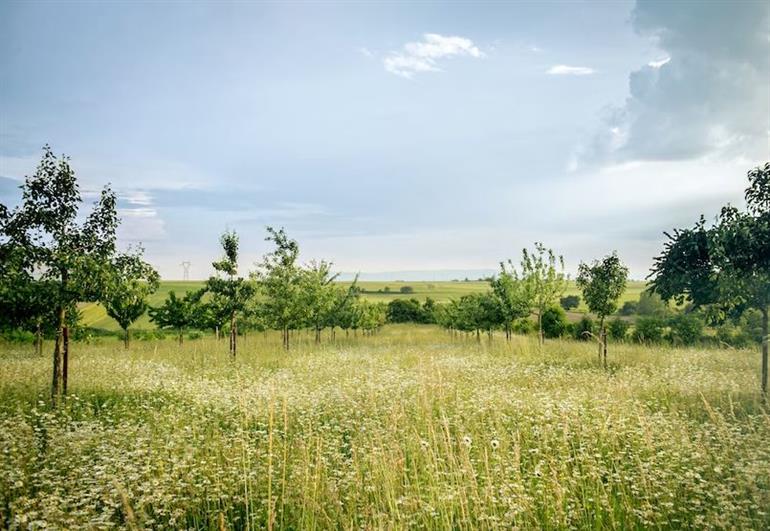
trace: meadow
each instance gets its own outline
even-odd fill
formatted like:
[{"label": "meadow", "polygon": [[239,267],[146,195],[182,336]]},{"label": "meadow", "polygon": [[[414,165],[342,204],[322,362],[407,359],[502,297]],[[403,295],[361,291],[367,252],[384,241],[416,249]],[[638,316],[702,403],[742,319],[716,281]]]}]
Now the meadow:
[{"label": "meadow", "polygon": [[[420,301],[430,298],[437,302],[445,303],[469,294],[489,291],[489,282],[474,280],[472,281],[362,281],[357,284],[363,291],[360,297],[371,302],[389,302],[395,299],[409,299],[414,298]],[[79,306],[81,313],[80,323],[87,327],[111,331],[118,331],[119,327],[106,313],[103,307],[97,303],[84,303]],[[205,281],[172,281],[162,281],[158,290],[146,299],[150,306],[160,306],[172,290],[178,295],[204,287]],[[626,290],[620,299],[620,305],[627,300],[636,301],[647,284],[643,281],[628,281]],[[570,281],[564,295],[581,295],[581,305],[574,311],[569,313],[574,317],[588,311],[582,298],[582,294],[574,282]],[[146,313],[132,327],[136,329],[155,329],[149,317]],[[413,293],[401,293],[400,289],[405,286],[412,287]],[[338,282],[342,286],[349,286],[350,282]]]},{"label": "meadow", "polygon": [[61,408],[50,409],[50,342],[39,358],[28,345],[0,344],[0,527],[83,529],[330,529],[525,529],[770,528],[770,419],[757,390],[759,356],[755,350],[678,349],[612,343],[609,372],[600,368],[594,343],[553,340],[540,347],[532,336],[478,341],[428,326],[389,325],[373,336],[338,337],[315,346],[309,334],[298,334],[291,352],[283,352],[277,332],[255,333],[242,337],[237,360],[230,362],[226,342],[207,337],[178,345],[171,340],[136,341],[127,352],[115,337],[74,344],[70,362],[70,392]]}]

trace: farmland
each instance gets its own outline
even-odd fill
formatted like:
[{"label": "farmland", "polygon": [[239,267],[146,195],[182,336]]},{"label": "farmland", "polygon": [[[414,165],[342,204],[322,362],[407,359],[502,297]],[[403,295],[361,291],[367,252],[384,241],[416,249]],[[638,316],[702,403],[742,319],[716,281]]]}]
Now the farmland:
[{"label": "farmland", "polygon": [[[362,281],[357,283],[363,290],[361,295],[364,299],[374,302],[389,302],[395,299],[408,299],[413,298],[423,301],[427,298],[443,303],[469,294],[489,291],[489,282],[477,281],[438,281],[434,282],[424,281],[410,282],[392,281]],[[93,303],[84,303],[79,307],[82,314],[81,322],[85,326],[112,331],[118,331],[118,325],[109,318],[101,305]],[[148,303],[152,306],[160,305],[172,290],[179,294],[204,287],[204,281],[162,281],[158,290],[148,298]],[[620,301],[637,300],[646,283],[639,281],[629,281],[625,292]],[[154,328],[146,314],[135,323],[134,327],[140,329]],[[580,295],[580,291],[574,283],[570,282],[565,294]],[[407,285],[414,290],[410,293],[401,293],[400,289]],[[581,305],[577,308],[577,312],[586,312],[585,304],[581,301]],[[348,282],[339,282],[343,286],[348,286]]]},{"label": "farmland", "polygon": [[516,336],[508,343],[497,334],[492,341],[455,338],[434,326],[389,325],[373,336],[343,337],[315,346],[309,333],[297,333],[292,351],[283,352],[277,332],[254,333],[242,338],[238,358],[231,362],[225,343],[208,337],[178,345],[170,340],[136,342],[128,352],[113,337],[77,344],[72,353],[69,396],[57,410],[49,408],[50,358],[35,356],[30,345],[4,345],[0,362],[0,521],[18,528],[171,528],[216,529],[282,528],[305,529],[351,528],[767,528],[770,524],[770,422],[756,390],[759,358],[755,350],[675,349],[624,344],[612,345],[610,371],[600,369],[594,344],[553,339],[540,348],[533,337]]}]

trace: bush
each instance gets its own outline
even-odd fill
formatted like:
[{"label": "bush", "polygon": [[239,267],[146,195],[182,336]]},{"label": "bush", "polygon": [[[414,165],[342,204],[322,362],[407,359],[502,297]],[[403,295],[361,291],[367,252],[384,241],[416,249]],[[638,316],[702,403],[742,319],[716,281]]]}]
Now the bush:
[{"label": "bush", "polygon": [[609,338],[610,338],[616,341],[620,341],[625,340],[629,329],[631,325],[628,321],[618,318],[616,318],[609,321],[607,330]]},{"label": "bush", "polygon": [[403,286],[398,290],[403,294],[409,294],[414,293],[414,290],[412,286]]},{"label": "bush", "polygon": [[187,334],[187,339],[192,340],[194,340],[199,339],[203,337],[203,335],[200,331],[194,330],[196,331],[192,331]]},{"label": "bush", "polygon": [[637,313],[638,305],[638,301],[626,301],[620,309],[618,313],[623,316],[629,316]]},{"label": "bush", "polygon": [[665,303],[657,293],[650,293],[644,290],[640,295],[639,301],[637,305],[636,313],[639,315],[652,316],[659,316],[663,315],[667,312],[668,308],[667,304]]},{"label": "bush", "polygon": [[664,323],[662,319],[654,316],[645,316],[637,319],[634,326],[633,337],[636,342],[649,344],[662,342],[664,331]]},{"label": "bush", "polygon": [[10,329],[2,332],[1,338],[7,342],[18,343],[34,343],[35,339],[35,335],[31,332],[25,330],[19,329]]},{"label": "bush", "polygon": [[523,335],[527,335],[532,334],[535,330],[535,323],[529,318],[521,318],[514,321],[511,328],[512,332],[518,334]]},{"label": "bush", "polygon": [[577,308],[580,303],[580,297],[576,295],[570,295],[560,298],[560,306],[566,311]]},{"label": "bush", "polygon": [[573,337],[576,339],[586,341],[592,338],[589,334],[596,334],[596,327],[594,322],[591,318],[587,316],[583,316],[580,321],[573,325]]},{"label": "bush", "polygon": [[751,308],[744,311],[739,320],[739,325],[743,335],[745,335],[748,341],[758,344],[761,344],[762,340],[762,315],[759,310]]},{"label": "bush", "polygon": [[388,322],[395,323],[422,322],[423,313],[419,302],[415,299],[398,299],[390,302],[387,307],[387,318]]},{"label": "bush", "polygon": [[544,311],[542,315],[542,325],[543,333],[546,338],[554,338],[561,337],[565,332],[569,324],[566,317],[566,314],[562,308],[558,306],[552,306]]},{"label": "bush", "polygon": [[670,331],[670,338],[672,343],[682,345],[694,345],[701,339],[703,332],[704,324],[700,317],[693,313],[681,313],[676,315],[669,321]]}]

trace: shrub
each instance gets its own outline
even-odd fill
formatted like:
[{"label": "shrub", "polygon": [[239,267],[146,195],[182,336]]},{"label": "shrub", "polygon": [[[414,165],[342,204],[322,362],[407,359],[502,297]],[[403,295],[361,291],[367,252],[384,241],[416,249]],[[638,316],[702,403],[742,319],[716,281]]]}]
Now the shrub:
[{"label": "shrub", "polygon": [[34,343],[35,339],[35,335],[31,332],[25,330],[19,329],[10,329],[2,332],[1,336],[3,340],[14,343]]},{"label": "shrub", "polygon": [[596,334],[596,327],[594,321],[588,316],[583,316],[580,321],[579,321],[573,325],[573,337],[576,339],[585,341],[591,339],[591,336],[588,334]]},{"label": "shrub", "polygon": [[667,311],[668,307],[659,294],[643,291],[640,295],[639,301],[637,305],[636,313],[640,315],[651,316],[657,316],[664,315]]},{"label": "shrub", "polygon": [[422,322],[422,309],[419,302],[415,299],[398,299],[390,302],[387,307],[387,321],[393,323]]},{"label": "shrub", "polygon": [[664,321],[658,317],[652,316],[645,316],[637,319],[634,326],[633,337],[636,342],[649,344],[662,342],[664,331]]},{"label": "shrub", "polygon": [[638,305],[639,305],[637,301],[626,301],[620,309],[618,313],[623,316],[629,316],[637,313]]},{"label": "shrub", "polygon": [[696,343],[701,339],[703,332],[704,324],[700,317],[693,313],[679,313],[669,320],[670,332],[670,339],[674,344],[687,345],[692,345]]},{"label": "shrub", "polygon": [[616,341],[621,341],[625,339],[627,335],[629,329],[631,325],[628,321],[618,318],[616,318],[609,321],[608,326],[608,336],[612,339]]},{"label": "shrub", "polygon": [[561,337],[565,332],[568,326],[566,314],[562,308],[558,306],[552,306],[545,310],[542,315],[542,323],[543,333],[546,338],[554,338]]},{"label": "shrub", "polygon": [[752,308],[746,310],[741,316],[739,320],[739,325],[742,333],[749,341],[760,345],[762,341],[762,315],[760,311]]},{"label": "shrub", "polygon": [[578,295],[569,295],[564,297],[560,298],[560,305],[564,310],[568,311],[574,309],[578,307],[581,299]]},{"label": "shrub", "polygon": [[535,329],[535,323],[529,318],[522,318],[514,320],[511,329],[513,333],[524,335],[528,335],[534,333]]},{"label": "shrub", "polygon": [[398,290],[403,294],[409,294],[414,293],[414,288],[411,286],[403,286]]}]

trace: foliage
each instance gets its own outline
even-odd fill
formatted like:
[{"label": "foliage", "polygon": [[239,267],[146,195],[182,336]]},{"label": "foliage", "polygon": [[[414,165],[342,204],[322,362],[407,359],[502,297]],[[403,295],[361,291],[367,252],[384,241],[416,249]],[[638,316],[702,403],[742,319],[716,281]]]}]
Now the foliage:
[{"label": "foliage", "polygon": [[101,301],[108,315],[115,320],[124,332],[124,344],[127,349],[129,345],[129,327],[147,311],[148,305],[146,300],[148,296],[156,291],[159,285],[159,276],[156,270],[142,259],[142,249],[138,248],[134,252],[117,255],[113,260],[111,266],[108,271],[105,292]]},{"label": "foliage", "polygon": [[414,293],[414,288],[411,286],[403,286],[399,288],[399,292],[403,294],[409,294]]},{"label": "foliage", "polygon": [[616,341],[620,341],[625,340],[628,334],[628,331],[631,327],[631,323],[625,320],[619,318],[615,318],[610,320],[608,324],[608,334],[610,338]]},{"label": "foliage", "polygon": [[271,227],[267,227],[268,236],[265,241],[272,242],[275,247],[273,251],[265,255],[253,277],[258,283],[261,297],[260,314],[268,327],[274,329],[282,331],[284,349],[289,349],[289,331],[299,329],[305,321],[305,309],[302,303],[302,293],[301,289],[303,273],[297,262],[299,251],[299,246],[297,242],[289,238],[283,228],[276,230]]},{"label": "foliage", "polygon": [[423,315],[421,305],[417,299],[396,299],[387,304],[387,320],[391,323],[402,323],[413,322],[418,323],[423,321]]},{"label": "foliage", "polygon": [[592,318],[588,316],[583,316],[578,322],[573,324],[573,337],[578,340],[585,341],[589,340],[596,332],[596,326]]},{"label": "foliage", "polygon": [[542,320],[543,335],[547,338],[557,338],[563,336],[568,331],[569,327],[565,311],[559,306],[551,306],[543,313]]},{"label": "foliage", "polygon": [[653,344],[660,343],[663,339],[665,327],[665,321],[661,318],[657,316],[640,316],[635,322],[632,334],[634,341],[646,344]]},{"label": "foliage", "polygon": [[533,303],[533,293],[528,282],[521,279],[510,259],[507,268],[505,263],[500,262],[500,272],[489,281],[492,292],[497,301],[501,324],[506,334],[506,338],[510,339],[513,324],[516,320],[528,317]]},{"label": "foliage", "polygon": [[569,295],[560,298],[559,303],[562,308],[566,311],[578,308],[581,300],[580,296],[576,295]]},{"label": "foliage", "polygon": [[704,324],[703,320],[696,314],[692,313],[678,313],[669,320],[668,324],[670,329],[669,336],[673,343],[679,345],[693,345],[699,342],[703,336]]},{"label": "foliage", "polygon": [[[4,206],[0,209],[0,219],[2,230],[0,253],[4,267],[12,267],[14,279],[21,281],[21,292],[28,294],[44,292],[49,305],[48,310],[37,317],[43,319],[52,311],[57,317],[58,332],[53,354],[53,373],[51,394],[54,401],[67,392],[69,341],[68,312],[80,301],[98,301],[104,296],[108,265],[115,252],[116,229],[118,225],[115,194],[107,187],[102,191],[91,212],[83,219],[80,213],[81,197],[76,177],[67,157],[56,158],[49,146],[44,146],[42,158],[34,174],[27,177],[22,187],[22,204],[11,211]],[[42,310],[39,300],[29,299],[37,311]]]},{"label": "foliage", "polygon": [[747,209],[744,213],[731,206],[724,206],[715,222],[708,226],[702,216],[692,229],[677,229],[670,234],[662,252],[655,260],[652,272],[651,289],[666,300],[673,299],[680,303],[689,300],[695,308],[713,305],[727,311],[737,308],[755,308],[763,315],[762,335],[765,339],[762,349],[762,369],[761,382],[763,393],[767,394],[768,380],[768,314],[770,310],[770,196],[766,183],[770,182],[770,162],[748,171],[749,186],[745,193]]},{"label": "foliage", "polygon": [[625,301],[621,308],[618,310],[618,314],[622,316],[630,316],[637,313],[639,305],[639,301]]},{"label": "foliage", "polygon": [[604,319],[617,310],[618,300],[625,290],[628,274],[628,268],[622,264],[616,253],[614,252],[600,261],[595,261],[590,265],[583,263],[579,265],[576,283],[583,293],[584,299],[590,311],[598,317],[600,322],[600,327],[603,327]]},{"label": "foliage", "polygon": [[522,250],[521,277],[531,298],[531,308],[537,317],[540,341],[543,342],[542,315],[547,309],[557,303],[567,287],[567,280],[564,270],[564,262],[563,257],[555,255],[551,249],[547,249],[542,243],[536,241],[534,251],[530,252],[526,249]]},{"label": "foliage", "polygon": [[184,333],[189,329],[194,327],[195,323],[199,322],[200,301],[205,293],[205,289],[187,292],[183,297],[177,297],[175,292],[171,291],[162,306],[149,309],[150,318],[159,328],[173,330],[176,332],[179,343],[182,344]]}]

